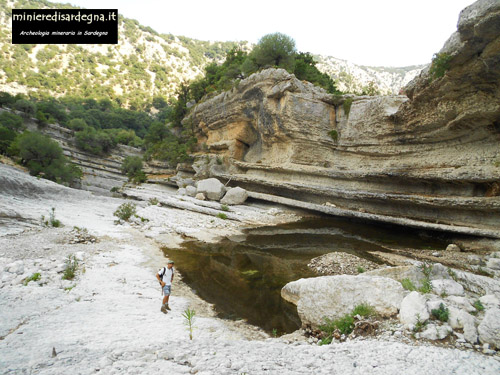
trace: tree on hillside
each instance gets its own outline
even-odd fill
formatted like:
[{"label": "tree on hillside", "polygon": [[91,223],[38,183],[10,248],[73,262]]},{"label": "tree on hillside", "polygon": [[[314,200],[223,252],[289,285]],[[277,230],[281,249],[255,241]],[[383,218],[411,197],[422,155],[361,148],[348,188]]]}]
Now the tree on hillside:
[{"label": "tree on hillside", "polygon": [[21,163],[29,169],[31,175],[40,176],[53,181],[61,183],[70,183],[81,178],[82,174],[81,170],[77,167],[69,162],[63,154],[62,150],[58,143],[48,137],[38,133],[25,132],[16,139],[17,146]]},{"label": "tree on hillside", "polygon": [[260,39],[257,45],[253,50],[249,57],[256,63],[259,68],[272,67],[276,67],[283,68],[292,73],[294,66],[296,49],[295,46],[295,41],[290,37],[281,33],[274,33],[272,34],[267,34]]}]

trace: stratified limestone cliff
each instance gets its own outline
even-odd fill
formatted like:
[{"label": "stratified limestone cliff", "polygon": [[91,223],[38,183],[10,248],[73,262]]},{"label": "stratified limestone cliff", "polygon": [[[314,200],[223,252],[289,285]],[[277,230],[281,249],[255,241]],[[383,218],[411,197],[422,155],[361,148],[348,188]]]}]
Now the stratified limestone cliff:
[{"label": "stratified limestone cliff", "polygon": [[406,88],[407,96],[357,97],[348,96],[334,97],[306,82],[302,82],[283,70],[270,69],[257,73],[242,81],[233,89],[198,104],[186,120],[196,129],[199,142],[208,148],[208,152],[224,158],[224,165],[211,169],[211,174],[249,189],[255,197],[317,210],[337,215],[357,217],[415,226],[500,237],[500,5],[498,1],[479,1],[462,11],[457,30],[442,50],[452,57],[445,76],[433,79],[426,70]]},{"label": "stratified limestone cliff", "polygon": [[[39,131],[57,141],[62,148],[65,155],[76,165],[81,168],[83,175],[78,187],[84,190],[91,191],[100,195],[111,195],[111,189],[116,188],[120,188],[128,181],[127,177],[121,171],[121,167],[124,159],[128,156],[137,156],[142,157],[142,150],[124,145],[119,145],[107,155],[99,156],[82,151],[75,146],[74,133],[72,130],[63,127],[56,124],[49,124],[42,128],[38,126],[34,119],[26,121],[25,124],[30,131]],[[175,172],[170,170],[167,164],[156,161],[152,161],[143,165],[145,173],[150,181],[161,181],[164,177],[168,177]]]}]

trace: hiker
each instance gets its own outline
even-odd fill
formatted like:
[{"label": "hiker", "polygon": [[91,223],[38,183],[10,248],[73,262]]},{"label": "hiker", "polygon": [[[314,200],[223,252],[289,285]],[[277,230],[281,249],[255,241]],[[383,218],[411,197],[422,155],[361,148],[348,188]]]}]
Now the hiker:
[{"label": "hiker", "polygon": [[167,262],[167,266],[160,269],[156,276],[162,287],[163,300],[161,308],[161,312],[166,314],[167,310],[171,310],[168,304],[169,298],[171,291],[171,285],[173,280],[174,274],[174,270],[173,266],[175,262],[171,260]]}]

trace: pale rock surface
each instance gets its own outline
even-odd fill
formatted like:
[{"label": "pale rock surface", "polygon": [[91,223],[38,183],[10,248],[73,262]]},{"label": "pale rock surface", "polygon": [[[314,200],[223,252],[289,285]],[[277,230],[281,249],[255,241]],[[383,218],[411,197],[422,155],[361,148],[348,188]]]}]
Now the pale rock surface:
[{"label": "pale rock surface", "polygon": [[479,298],[479,300],[486,309],[488,309],[498,307],[500,308],[500,300],[495,295],[489,294],[490,295],[485,295]]},{"label": "pale rock surface", "polygon": [[500,270],[500,258],[489,258],[486,264],[486,267],[496,270]]},{"label": "pale rock surface", "polygon": [[427,300],[426,304],[428,312],[432,312],[432,310],[439,309],[441,304],[443,304],[446,308],[447,306],[447,304],[440,298],[432,298],[428,300]]},{"label": "pale rock surface", "polygon": [[430,278],[431,280],[440,279],[452,279],[449,273],[448,268],[439,263],[436,263],[432,265],[432,269],[430,274]]},{"label": "pale rock surface", "polygon": [[197,188],[191,185],[187,185],[185,189],[186,189],[186,195],[193,197],[195,197],[197,193]]},{"label": "pale rock surface", "polygon": [[366,272],[366,275],[379,276],[384,277],[388,277],[397,281],[401,281],[406,278],[410,280],[416,287],[420,287],[424,276],[420,269],[414,266],[395,266],[397,267],[382,268]]},{"label": "pale rock surface", "polygon": [[198,193],[203,193],[207,199],[212,200],[218,201],[224,196],[225,190],[224,186],[218,179],[212,178],[207,179],[198,181],[196,185]]},{"label": "pale rock surface", "polygon": [[500,308],[491,308],[486,311],[484,318],[478,327],[479,339],[482,344],[487,343],[496,348],[500,350]]},{"label": "pale rock surface", "polygon": [[186,195],[186,189],[184,188],[180,188],[177,190],[177,194],[182,196]]},{"label": "pale rock surface", "polygon": [[365,303],[374,307],[375,311],[383,316],[390,316],[396,314],[404,296],[404,290],[400,283],[388,278],[367,276],[339,275],[335,276],[325,276],[299,280],[286,284],[282,289],[281,294],[284,299],[297,305],[297,309],[303,325],[309,325],[316,327],[324,323],[324,318],[338,318],[352,311],[356,305]]},{"label": "pale rock surface", "polygon": [[205,194],[203,193],[198,193],[195,195],[195,199],[203,201],[206,200]]},{"label": "pale rock surface", "polygon": [[470,313],[476,311],[476,310],[469,300],[465,297],[452,295],[445,298],[450,303]]},{"label": "pale rock surface", "polygon": [[461,252],[461,248],[458,245],[454,244],[450,244],[446,247],[446,251],[457,252]]},{"label": "pale rock surface", "polygon": [[458,283],[453,280],[439,279],[435,280],[431,280],[431,283],[433,291],[434,292],[439,295],[443,294],[459,296],[463,296],[465,294],[464,289],[461,284]]},{"label": "pale rock surface", "polygon": [[223,204],[232,205],[239,205],[244,203],[248,197],[247,191],[246,190],[239,187],[235,187],[230,189],[229,189],[221,200],[222,205]]},{"label": "pale rock surface", "polygon": [[417,292],[413,291],[406,296],[403,300],[401,304],[399,315],[400,320],[406,327],[411,329],[418,321],[424,322],[429,319],[430,315],[427,309],[426,302],[425,298]]},{"label": "pale rock surface", "polygon": [[441,340],[445,338],[452,332],[452,328],[449,325],[445,324],[440,326],[438,325],[432,324],[428,324],[423,332],[421,332],[418,336],[425,339],[430,340]]}]

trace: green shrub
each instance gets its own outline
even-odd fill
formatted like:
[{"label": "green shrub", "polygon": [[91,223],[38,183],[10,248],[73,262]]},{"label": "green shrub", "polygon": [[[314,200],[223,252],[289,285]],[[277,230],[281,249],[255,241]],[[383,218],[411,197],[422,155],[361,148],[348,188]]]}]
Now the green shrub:
[{"label": "green shrub", "polygon": [[421,332],[426,325],[427,325],[427,321],[422,321],[420,316],[421,315],[417,313],[417,321],[415,324],[414,329],[413,327],[413,332]]},{"label": "green shrub", "polygon": [[227,219],[227,215],[223,213],[218,213],[217,216],[219,218],[225,220]]},{"label": "green shrub", "polygon": [[334,320],[326,317],[324,319],[326,323],[318,328],[323,332],[323,338],[320,342],[320,345],[330,344],[332,342],[333,334],[337,329],[341,334],[348,335],[353,331],[354,327],[354,316],[359,315],[365,317],[371,316],[375,314],[374,308],[372,306],[365,304],[361,304],[356,306],[350,314],[347,314],[340,318]]},{"label": "green shrub", "polygon": [[41,217],[41,221],[43,225],[53,227],[61,227],[62,225],[63,224],[59,220],[55,218],[55,208],[51,208],[51,211],[47,220],[43,214]]},{"label": "green shrub", "polygon": [[480,300],[476,300],[473,304],[473,306],[477,311],[478,312],[483,311],[485,309],[483,305]]},{"label": "green shrub", "polygon": [[38,176],[60,183],[70,184],[75,181],[80,179],[82,175],[82,171],[76,166],[70,163],[64,155],[62,150],[58,143],[50,138],[39,133],[35,133],[25,132],[17,137],[15,142],[22,164],[27,167],[31,175]]},{"label": "green shrub", "polygon": [[104,131],[98,131],[92,127],[87,127],[82,130],[75,133],[75,143],[76,147],[84,151],[97,155],[104,155],[110,152],[116,146],[116,142]]},{"label": "green shrub", "polygon": [[225,204],[221,204],[221,210],[224,211],[229,211],[229,207],[226,205]]},{"label": "green shrub", "polygon": [[436,53],[433,58],[431,66],[429,70],[429,73],[432,79],[443,77],[445,73],[450,67],[451,56],[449,54],[445,53]]},{"label": "green shrub", "polygon": [[136,214],[136,205],[132,203],[122,203],[117,209],[114,213],[114,217],[115,216],[122,220],[127,221],[134,215]]},{"label": "green shrub", "polygon": [[78,261],[74,255],[69,255],[66,261],[66,268],[63,274],[62,279],[67,280],[71,280],[75,277],[78,266]]},{"label": "green shrub", "polygon": [[338,132],[336,130],[332,130],[327,134],[329,134],[333,141],[336,142],[338,141]]},{"label": "green shrub", "polygon": [[23,285],[26,286],[27,286],[30,281],[38,281],[40,279],[41,275],[41,274],[37,272],[37,273],[32,274],[32,275],[24,280]]},{"label": "green shrub", "polygon": [[347,335],[351,333],[354,328],[354,319],[351,314],[347,314],[342,317],[334,320],[325,317],[326,324],[318,327],[329,336],[331,336],[335,330],[338,330],[343,334]]},{"label": "green shrub", "polygon": [[408,278],[404,278],[406,279],[401,280],[401,283],[404,289],[411,291],[416,291],[416,288],[412,281]]},{"label": "green shrub", "polygon": [[367,271],[363,268],[365,267],[359,266],[357,268],[357,272],[359,273],[363,273]]},{"label": "green shrub", "polygon": [[2,111],[0,114],[0,126],[2,126],[6,128],[14,131],[18,131],[22,130],[24,121],[23,121],[22,117],[6,111]]},{"label": "green shrub", "polygon": [[8,151],[12,144],[16,138],[17,134],[16,132],[12,130],[0,125],[0,154],[8,154]]},{"label": "green shrub", "polygon": [[346,118],[350,117],[349,116],[350,111],[353,101],[353,99],[351,98],[347,98],[343,103],[343,107]]},{"label": "green shrub", "polygon": [[143,167],[143,163],[142,159],[138,156],[127,156],[123,161],[121,169],[122,173],[127,175],[128,179],[136,183],[141,183],[147,181],[147,177],[142,169]]},{"label": "green shrub", "polygon": [[431,312],[432,316],[443,322],[447,322],[449,317],[449,309],[445,307],[446,306],[442,303],[441,303],[438,309],[432,309]]},{"label": "green shrub", "polygon": [[359,304],[361,305],[357,305],[353,310],[351,314],[353,316],[359,315],[363,317],[367,317],[371,316],[375,314],[375,310],[374,309],[371,305],[365,304]]},{"label": "green shrub", "polygon": [[422,281],[422,285],[418,290],[420,293],[425,294],[430,293],[432,290],[432,286],[430,280],[426,278]]},{"label": "green shrub", "polygon": [[110,191],[110,192],[114,193],[119,192],[120,188],[121,187],[115,186],[111,188]]}]

